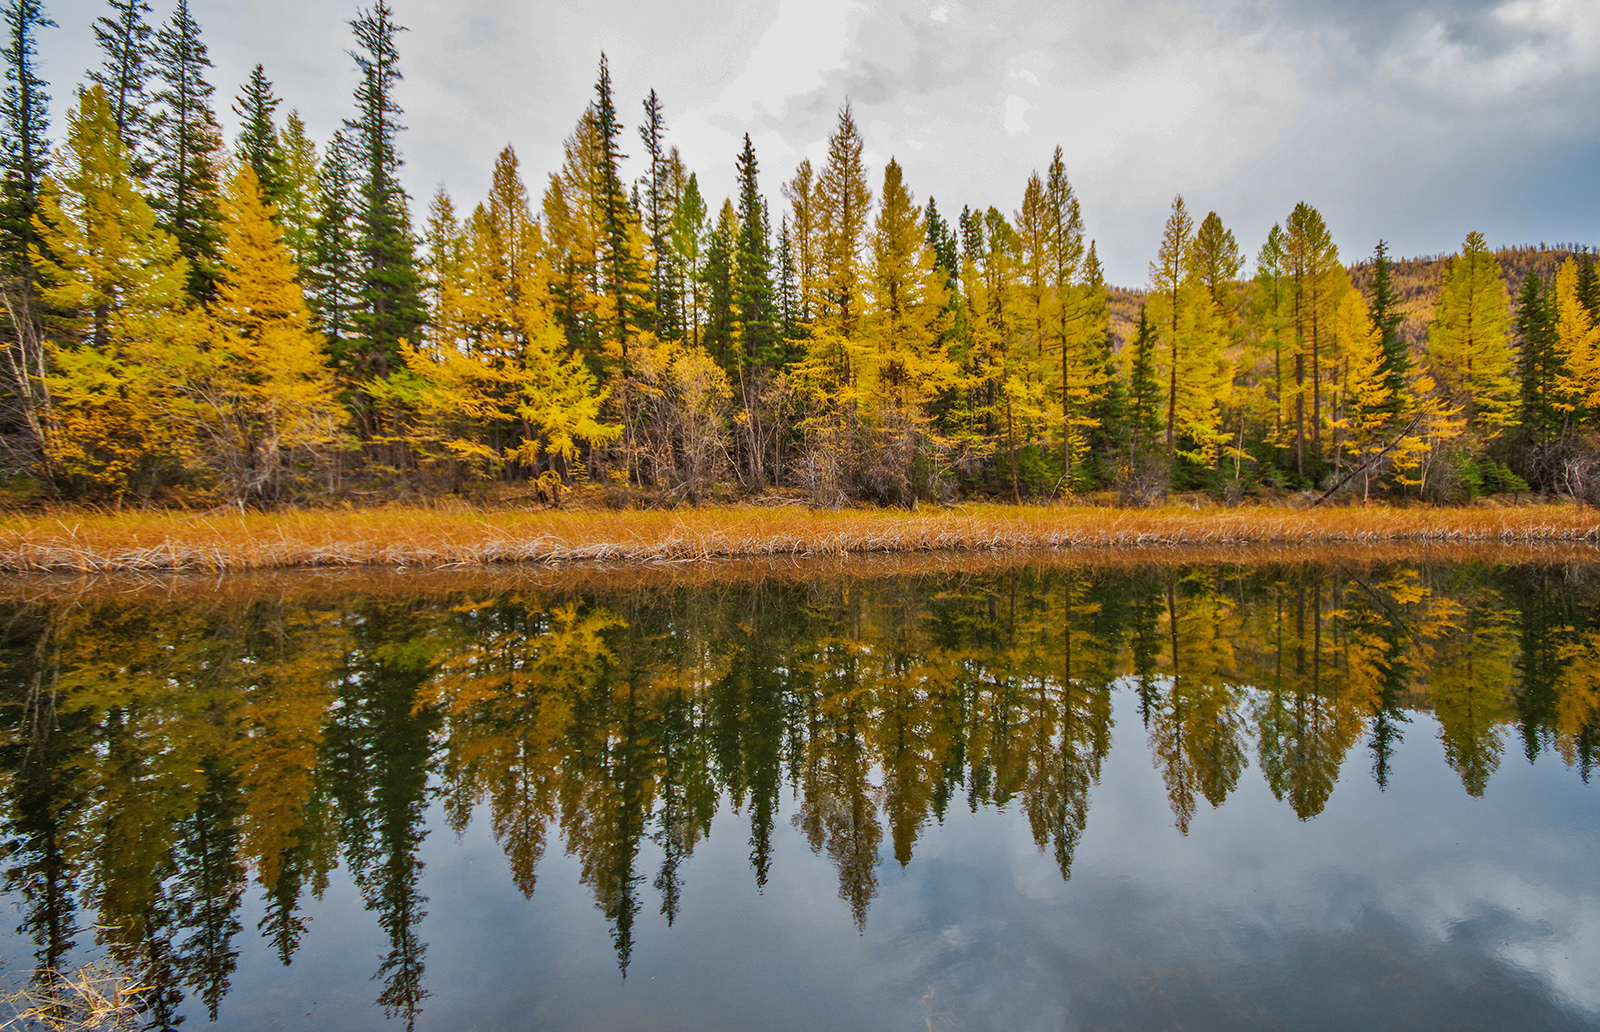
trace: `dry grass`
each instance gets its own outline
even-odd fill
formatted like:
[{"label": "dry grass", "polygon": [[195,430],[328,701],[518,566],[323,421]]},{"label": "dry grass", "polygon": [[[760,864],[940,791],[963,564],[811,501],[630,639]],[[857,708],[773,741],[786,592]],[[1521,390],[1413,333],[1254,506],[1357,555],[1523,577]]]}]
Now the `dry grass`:
[{"label": "dry grass", "polygon": [[1420,543],[1403,541],[1356,544],[1185,545],[1157,548],[1115,547],[1058,550],[1028,549],[875,554],[844,556],[733,558],[702,562],[507,564],[484,567],[418,568],[383,567],[262,569],[216,574],[176,571],[118,571],[84,574],[61,573],[0,576],[0,602],[39,605],[116,603],[161,605],[202,600],[227,605],[268,599],[297,604],[343,603],[353,596],[376,599],[436,598],[455,595],[489,596],[518,591],[555,595],[596,592],[657,593],[778,583],[873,580],[916,576],[1001,576],[1022,570],[1103,572],[1116,570],[1224,565],[1238,568],[1318,566],[1365,572],[1392,564],[1472,563],[1501,566],[1557,564],[1570,567],[1600,567],[1600,550],[1590,543]]},{"label": "dry grass", "polygon": [[0,1025],[0,1031],[41,1028],[56,1032],[132,1032],[143,1027],[140,1010],[147,989],[128,976],[96,965],[88,965],[71,974],[56,975],[22,990],[3,994],[0,999],[12,1009],[12,1017]]},{"label": "dry grass", "polygon": [[1594,543],[1600,540],[1600,520],[1594,510],[1569,506],[1442,509],[1341,508],[1298,510],[1276,508],[1128,510],[1111,508],[975,505],[918,513],[883,510],[818,510],[800,506],[741,506],[641,512],[452,512],[395,506],[348,512],[239,513],[201,516],[175,513],[91,514],[0,518],[0,572],[231,572],[285,568],[382,566],[405,569],[465,568],[507,563],[621,563],[675,564],[734,558],[859,556],[885,553],[1032,550],[1408,543]]}]

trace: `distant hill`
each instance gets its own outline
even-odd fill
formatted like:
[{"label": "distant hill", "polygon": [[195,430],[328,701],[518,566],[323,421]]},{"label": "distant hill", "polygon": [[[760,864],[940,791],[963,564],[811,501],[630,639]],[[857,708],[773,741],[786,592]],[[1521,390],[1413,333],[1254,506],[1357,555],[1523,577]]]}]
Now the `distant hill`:
[{"label": "distant hill", "polygon": [[[1450,255],[1440,254],[1392,260],[1394,283],[1404,316],[1400,329],[1401,335],[1413,348],[1424,345],[1443,274]],[[1600,251],[1587,244],[1536,245],[1507,247],[1496,250],[1512,299],[1520,292],[1530,272],[1536,272],[1547,283],[1552,280],[1560,266],[1569,257],[1595,257]],[[1111,330],[1118,347],[1130,340],[1136,331],[1140,306],[1145,302],[1147,291],[1137,288],[1110,287]],[[1372,267],[1370,259],[1347,267],[1356,286],[1369,296]]]},{"label": "distant hill", "polygon": [[[1449,255],[1433,255],[1394,260],[1392,264],[1396,292],[1400,298],[1404,316],[1400,329],[1401,337],[1414,348],[1426,343],[1428,327]],[[1547,284],[1553,279],[1561,264],[1570,257],[1594,256],[1596,249],[1576,244],[1525,246],[1501,248],[1496,251],[1513,301],[1522,289],[1530,272],[1536,272]],[[1355,285],[1370,297],[1371,262],[1367,261],[1348,267]]]}]

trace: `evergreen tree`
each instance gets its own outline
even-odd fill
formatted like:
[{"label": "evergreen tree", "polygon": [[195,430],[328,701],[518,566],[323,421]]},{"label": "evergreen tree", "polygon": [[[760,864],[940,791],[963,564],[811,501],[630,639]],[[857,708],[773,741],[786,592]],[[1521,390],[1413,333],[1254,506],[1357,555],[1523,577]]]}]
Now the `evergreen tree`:
[{"label": "evergreen tree", "polygon": [[925,209],[928,243],[934,254],[936,267],[942,270],[948,281],[953,283],[959,272],[958,242],[955,234],[950,225],[937,210],[935,199],[930,197]]},{"label": "evergreen tree", "polygon": [[607,57],[602,53],[593,109],[597,134],[596,187],[603,249],[602,266],[606,294],[614,301],[611,323],[605,334],[620,351],[624,385],[630,376],[628,350],[634,327],[640,326],[643,306],[640,301],[640,272],[633,244],[631,221],[635,210],[624,189],[620,171],[621,162],[627,158],[618,145],[621,129],[615,106]]},{"label": "evergreen tree", "polygon": [[[425,317],[404,190],[397,179],[401,161],[396,146],[401,110],[393,95],[401,76],[394,36],[405,28],[396,24],[387,0],[379,0],[372,9],[361,13],[350,23],[360,50],[352,53],[361,76],[355,95],[358,117],[347,122],[356,156],[355,252],[357,256],[357,284],[353,321],[354,339],[333,355],[348,383],[360,387],[388,376],[398,365],[401,340],[416,340]],[[363,435],[372,439],[383,429],[384,415],[365,403],[359,405]]]},{"label": "evergreen tree", "polygon": [[287,187],[286,158],[275,123],[275,112],[280,103],[261,65],[257,64],[239,97],[234,101],[234,110],[242,120],[236,147],[236,156],[253,170],[265,201],[275,206],[281,204]]},{"label": "evergreen tree", "polygon": [[1206,287],[1218,309],[1225,313],[1231,312],[1233,285],[1244,265],[1244,258],[1239,249],[1232,231],[1225,228],[1215,211],[1208,213],[1197,230],[1190,260],[1195,273]]},{"label": "evergreen tree", "polygon": [[1129,421],[1128,446],[1131,464],[1137,469],[1153,455],[1162,434],[1161,389],[1156,366],[1156,335],[1147,315],[1145,307],[1141,306],[1139,321],[1132,347],[1128,392]]},{"label": "evergreen tree", "polygon": [[37,76],[37,31],[56,24],[45,16],[42,0],[8,0],[0,10],[0,21],[4,28],[5,88],[0,103],[0,161],[4,164],[5,180],[0,198],[0,259],[7,273],[28,273],[28,247],[38,239],[32,221],[37,208],[38,195],[49,160],[49,152],[46,84]]},{"label": "evergreen tree", "polygon": [[673,203],[669,171],[670,161],[664,145],[665,128],[662,104],[653,88],[644,102],[645,121],[639,130],[649,164],[646,176],[643,209],[650,244],[651,262],[650,293],[653,304],[646,320],[661,339],[680,339],[683,334],[679,318],[681,313],[677,296],[678,276],[674,266],[674,251],[668,239]]},{"label": "evergreen tree", "polygon": [[320,165],[316,147],[310,138],[297,111],[290,111],[287,117],[281,143],[283,180],[278,203],[278,221],[283,230],[284,241],[297,268],[297,281],[308,286],[307,271],[311,263],[316,235],[316,222],[320,206]]},{"label": "evergreen tree", "polygon": [[775,286],[775,297],[778,336],[783,343],[797,339],[800,334],[797,274],[788,218],[784,217],[780,226],[777,254],[777,268],[778,274]]},{"label": "evergreen tree", "polygon": [[736,378],[741,364],[737,348],[737,314],[735,308],[737,250],[740,233],[738,217],[731,201],[725,201],[715,225],[708,236],[702,279],[704,283],[706,316],[702,344],[731,379]]},{"label": "evergreen tree", "polygon": [[682,329],[682,338],[697,347],[701,345],[701,329],[705,305],[703,272],[707,208],[699,188],[696,175],[691,173],[688,177],[681,196],[674,208],[670,225],[670,244],[679,281],[675,291],[679,299],[682,313],[678,321]]},{"label": "evergreen tree", "polygon": [[151,9],[143,0],[108,0],[112,13],[97,18],[94,25],[96,43],[103,55],[101,67],[89,71],[88,79],[102,88],[111,104],[119,134],[130,158],[130,166],[137,178],[146,175],[150,167],[143,154],[153,127],[146,88],[153,70],[151,65],[154,54],[153,31],[144,19]]},{"label": "evergreen tree", "polygon": [[1575,291],[1579,301],[1594,319],[1600,320],[1600,272],[1597,272],[1594,254],[1586,254],[1578,261]]},{"label": "evergreen tree", "polygon": [[326,336],[336,365],[344,362],[354,349],[355,319],[358,300],[357,281],[359,270],[355,224],[356,201],[353,163],[356,156],[347,138],[342,132],[335,135],[320,166],[317,182],[318,210],[313,220],[308,262],[303,271],[310,308],[320,331]]},{"label": "evergreen tree", "polygon": [[1518,368],[1521,409],[1516,439],[1522,449],[1549,445],[1560,433],[1565,417],[1560,407],[1559,385],[1567,372],[1557,337],[1552,299],[1546,291],[1542,280],[1536,271],[1529,273],[1517,298],[1514,324],[1518,342]]},{"label": "evergreen tree", "polygon": [[1411,369],[1409,350],[1399,334],[1399,327],[1403,317],[1393,283],[1393,274],[1386,241],[1380,240],[1374,249],[1373,268],[1369,306],[1374,327],[1380,332],[1383,357],[1383,373],[1389,396],[1387,403],[1395,415],[1402,411],[1408,391]]},{"label": "evergreen tree", "polygon": [[777,331],[771,270],[771,252],[765,205],[759,190],[757,158],[748,134],[737,160],[739,183],[739,235],[734,257],[734,301],[737,313],[741,363],[769,368],[782,362],[781,345]]},{"label": "evergreen tree", "polygon": [[190,294],[199,299],[211,297],[218,274],[217,252],[222,236],[217,198],[216,165],[221,147],[220,133],[210,101],[214,89],[206,80],[204,70],[212,66],[198,26],[190,14],[188,0],[179,0],[170,21],[157,32],[153,60],[155,76],[160,85],[154,99],[161,107],[154,129],[155,154],[153,172],[156,193],[155,204],[164,228],[175,238],[190,267]]}]

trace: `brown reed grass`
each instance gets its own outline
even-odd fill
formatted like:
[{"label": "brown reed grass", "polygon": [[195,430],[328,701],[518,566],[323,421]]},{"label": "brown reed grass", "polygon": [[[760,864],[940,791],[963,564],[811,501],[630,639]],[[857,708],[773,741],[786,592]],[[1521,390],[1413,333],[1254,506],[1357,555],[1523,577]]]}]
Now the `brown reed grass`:
[{"label": "brown reed grass", "polygon": [[1600,542],[1600,518],[1594,510],[1569,505],[1490,508],[1193,509],[1182,506],[1141,510],[1087,507],[978,505],[912,513],[887,510],[819,510],[801,506],[721,506],[669,511],[449,511],[399,506],[350,511],[297,511],[278,513],[90,513],[0,517],[0,572],[187,571],[213,573],[304,567],[472,568],[507,563],[619,563],[676,564],[735,558],[856,556],[889,553],[1271,545],[1485,542],[1508,544]]}]

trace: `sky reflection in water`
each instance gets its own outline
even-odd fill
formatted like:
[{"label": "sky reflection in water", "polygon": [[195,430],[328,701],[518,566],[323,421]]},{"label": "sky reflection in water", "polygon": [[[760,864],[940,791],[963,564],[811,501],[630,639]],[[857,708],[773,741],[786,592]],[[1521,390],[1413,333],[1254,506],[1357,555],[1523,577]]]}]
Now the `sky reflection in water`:
[{"label": "sky reflection in water", "polygon": [[407,598],[12,607],[5,653],[8,897],[26,931],[5,952],[16,982],[38,957],[66,967],[90,954],[97,923],[111,955],[164,988],[151,1019],[244,1028],[360,1028],[392,1025],[422,1028],[1468,1029],[1600,1027],[1600,898],[1593,879],[1600,824],[1587,772],[1595,751],[1599,570],[1386,566],[1064,571],[656,590]]}]

